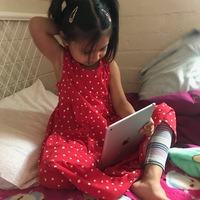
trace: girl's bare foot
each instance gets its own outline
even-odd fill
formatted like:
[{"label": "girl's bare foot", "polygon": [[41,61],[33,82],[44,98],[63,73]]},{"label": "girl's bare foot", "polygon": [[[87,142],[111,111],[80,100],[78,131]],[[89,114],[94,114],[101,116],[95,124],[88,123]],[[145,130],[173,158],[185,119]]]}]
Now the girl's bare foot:
[{"label": "girl's bare foot", "polygon": [[152,164],[147,164],[144,169],[144,172],[140,180],[139,180],[132,184],[131,188],[130,188],[132,192],[136,195],[142,200],[169,200],[169,199],[166,195],[165,191],[164,190],[160,184],[160,179],[162,175],[163,170],[162,169],[160,166]]},{"label": "girl's bare foot", "polygon": [[167,198],[165,191],[163,189],[160,184],[152,182],[144,182],[141,180],[138,181],[134,183],[133,184],[130,189],[131,189],[132,192],[142,200],[169,200],[169,198]]}]

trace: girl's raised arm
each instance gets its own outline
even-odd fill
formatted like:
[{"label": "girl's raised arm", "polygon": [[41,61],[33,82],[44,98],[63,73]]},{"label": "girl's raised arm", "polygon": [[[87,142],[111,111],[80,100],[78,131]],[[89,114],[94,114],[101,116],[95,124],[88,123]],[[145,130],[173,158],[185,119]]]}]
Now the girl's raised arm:
[{"label": "girl's raised arm", "polygon": [[54,68],[57,78],[60,76],[61,69],[62,65],[63,51],[63,47],[58,41],[55,37],[55,35],[59,35],[59,30],[55,23],[51,20],[47,18],[43,17],[35,17],[30,20],[29,25],[29,29],[32,37],[36,45],[43,55],[51,62],[54,67]]}]

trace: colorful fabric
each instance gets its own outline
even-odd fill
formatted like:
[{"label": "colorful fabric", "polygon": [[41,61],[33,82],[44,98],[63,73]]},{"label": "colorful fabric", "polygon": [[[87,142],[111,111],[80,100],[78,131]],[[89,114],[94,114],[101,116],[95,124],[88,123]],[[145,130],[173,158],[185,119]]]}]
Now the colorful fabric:
[{"label": "colorful fabric", "polygon": [[171,148],[169,152],[169,157],[172,162],[178,167],[184,171],[191,176],[195,177],[200,178],[200,149],[199,147],[193,148],[177,148],[173,147],[175,148]]},{"label": "colorful fabric", "polygon": [[[104,140],[106,127],[110,124],[118,120],[119,118],[114,111],[109,93],[110,69],[109,64],[105,60],[101,60],[97,69],[93,70],[86,70],[72,58],[67,50],[64,55],[63,71],[62,78],[57,85],[59,93],[59,102],[51,116],[48,124],[46,138],[43,144],[39,166],[40,183],[46,187],[60,189],[71,189],[75,187],[84,192],[101,199],[116,199],[122,195],[132,184],[136,180],[141,176],[142,171],[141,169],[145,158],[146,148],[150,138],[143,141],[138,152],[132,155],[122,162],[114,166],[101,171],[98,167]],[[176,128],[175,112],[164,103],[156,107],[152,117],[156,126],[163,121],[167,123],[175,132]]]}]

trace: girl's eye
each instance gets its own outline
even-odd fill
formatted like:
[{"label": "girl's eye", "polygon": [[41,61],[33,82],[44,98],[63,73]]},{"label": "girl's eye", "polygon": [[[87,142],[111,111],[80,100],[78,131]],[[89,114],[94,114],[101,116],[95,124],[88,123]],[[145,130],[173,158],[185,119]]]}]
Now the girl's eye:
[{"label": "girl's eye", "polygon": [[102,49],[101,50],[102,52],[107,50],[107,46]]},{"label": "girl's eye", "polygon": [[90,52],[81,52],[85,55],[90,55],[92,53]]}]

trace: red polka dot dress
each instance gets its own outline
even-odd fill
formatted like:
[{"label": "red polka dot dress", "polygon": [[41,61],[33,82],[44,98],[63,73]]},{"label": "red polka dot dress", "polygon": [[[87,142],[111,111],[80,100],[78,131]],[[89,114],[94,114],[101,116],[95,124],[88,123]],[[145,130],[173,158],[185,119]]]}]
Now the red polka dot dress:
[{"label": "red polka dot dress", "polygon": [[[65,189],[71,189],[75,187],[88,194],[100,198],[98,199],[114,200],[121,196],[141,174],[141,168],[145,152],[145,140],[141,145],[139,151],[121,163],[101,171],[98,167],[104,140],[106,127],[112,123],[119,119],[113,109],[109,92],[110,71],[109,64],[103,60],[101,60],[97,69],[93,70],[89,70],[85,69],[71,57],[70,53],[66,50],[64,54],[63,72],[61,80],[57,85],[59,93],[59,102],[49,120],[46,137],[43,143],[39,165],[39,171],[40,183],[45,186],[50,188]],[[175,115],[173,110],[165,104],[163,104],[155,109],[154,115],[159,118],[154,122],[158,124],[162,121],[167,122],[175,131]]]}]

